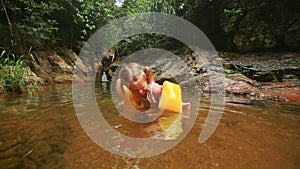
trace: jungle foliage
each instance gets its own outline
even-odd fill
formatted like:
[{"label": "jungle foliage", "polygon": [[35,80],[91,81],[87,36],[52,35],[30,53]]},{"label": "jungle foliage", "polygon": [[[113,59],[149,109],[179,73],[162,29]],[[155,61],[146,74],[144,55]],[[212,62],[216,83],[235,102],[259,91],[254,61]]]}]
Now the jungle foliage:
[{"label": "jungle foliage", "polygon": [[[0,27],[1,38],[0,45],[6,49],[20,55],[32,47],[33,50],[38,50],[57,45],[63,46],[71,48],[75,46],[78,41],[85,41],[97,30],[104,25],[120,17],[142,12],[162,12],[185,17],[192,17],[194,10],[190,0],[183,0],[179,1],[173,0],[169,1],[153,0],[155,1],[143,0],[125,0],[121,6],[116,6],[114,0],[43,0],[1,0]],[[148,36],[141,35],[140,37],[134,37],[121,46],[127,46],[125,49],[130,49],[128,46],[131,41],[136,49],[137,42],[144,38],[149,40]],[[166,42],[157,42],[163,44]],[[154,37],[155,40],[160,38]]]},{"label": "jungle foliage", "polygon": [[[166,1],[156,0],[152,1],[146,0],[126,0],[118,7],[115,0],[1,0],[0,23],[0,46],[1,51],[0,68],[5,71],[0,71],[0,88],[14,91],[23,89],[27,86],[36,86],[36,82],[26,84],[24,74],[30,68],[28,63],[36,60],[31,56],[33,51],[48,50],[56,50],[57,46],[77,50],[81,47],[87,39],[101,27],[120,17],[143,12],[162,12],[175,15],[179,14],[182,16],[191,16],[192,9],[187,8],[190,0],[184,0],[178,1],[174,0]],[[119,51],[121,50],[126,53],[140,49],[151,47],[163,47],[172,41],[165,36],[150,34],[145,35],[137,35],[129,38],[115,45],[114,50]],[[32,91],[29,87],[27,90]]]},{"label": "jungle foliage", "polygon": [[[223,27],[223,33],[230,34],[244,15],[250,10],[268,6],[273,6],[279,2],[272,2],[268,0],[262,0],[244,5],[251,1],[241,0],[226,0],[224,1],[218,0],[158,0],[1,0],[0,23],[0,46],[13,53],[18,56],[23,54],[30,48],[37,50],[43,50],[57,46],[67,47],[78,52],[78,45],[83,43],[100,28],[106,24],[111,22],[118,18],[129,15],[144,12],[160,12],[175,15],[183,18],[191,22],[200,28],[213,41],[218,41],[219,35],[217,35]],[[156,46],[161,47],[169,46],[175,41],[166,37],[157,35],[137,35],[115,45],[115,50],[121,49],[126,52],[135,51],[133,50]],[[225,20],[222,25],[219,20]],[[117,2],[123,2],[118,6]]]}]

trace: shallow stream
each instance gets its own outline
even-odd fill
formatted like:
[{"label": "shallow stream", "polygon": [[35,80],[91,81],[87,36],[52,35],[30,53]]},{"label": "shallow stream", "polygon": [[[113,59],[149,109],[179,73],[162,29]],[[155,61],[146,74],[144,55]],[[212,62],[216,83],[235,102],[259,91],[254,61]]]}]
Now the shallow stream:
[{"label": "shallow stream", "polygon": [[[104,150],[90,139],[81,126],[74,109],[72,94],[72,84],[48,86],[44,92],[37,96],[30,99],[21,95],[0,96],[0,168],[26,168],[31,169],[52,168],[84,168],[145,169],[164,169],[168,168],[181,169],[199,169],[203,168],[242,169],[265,168],[276,169],[295,169],[300,168],[300,105],[268,101],[254,101],[249,104],[239,104],[227,101],[221,121],[212,136],[203,144],[198,143],[198,139],[210,107],[210,98],[206,97],[201,98],[200,108],[194,124],[188,134],[173,148],[159,155],[145,158],[131,158],[119,156]],[[149,137],[159,129],[158,123],[136,124],[125,119],[115,110],[108,82],[96,89],[97,102],[101,108],[101,112],[110,125],[123,134],[136,137]],[[183,130],[189,121],[189,118],[182,118]],[[195,109],[191,109],[189,117],[196,115]]]}]

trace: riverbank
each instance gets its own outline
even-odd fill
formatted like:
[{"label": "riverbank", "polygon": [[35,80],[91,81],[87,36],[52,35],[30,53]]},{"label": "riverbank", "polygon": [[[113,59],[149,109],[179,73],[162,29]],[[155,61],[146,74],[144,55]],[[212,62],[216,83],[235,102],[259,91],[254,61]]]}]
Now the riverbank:
[{"label": "riverbank", "polygon": [[[223,52],[225,53],[220,53],[224,67],[227,73],[228,81],[232,81],[227,84],[227,93],[241,95],[245,95],[251,99],[260,100],[273,100],[285,102],[291,102],[295,103],[300,104],[300,53],[254,53],[242,54]],[[243,74],[239,76],[236,75],[239,73]]]},{"label": "riverbank", "polygon": [[[225,77],[225,90],[227,95],[236,96],[244,96],[250,100],[275,100],[285,102],[291,102],[300,104],[300,53],[253,53],[243,54],[228,52],[219,52],[219,58],[223,65]],[[36,51],[35,64],[31,65],[33,77],[38,81],[43,92],[45,86],[53,84],[72,83],[73,79],[84,81],[86,81],[84,74],[87,74],[92,68],[99,67],[97,74],[96,80],[101,81],[101,76],[105,69],[108,76],[112,76],[113,72],[120,63],[120,59],[111,63],[103,62],[103,60],[111,60],[112,55],[105,53],[102,61],[99,65],[94,63],[88,67],[83,64],[88,61],[78,60],[79,58],[74,52],[70,51],[60,54],[53,52]],[[184,57],[187,64],[190,68],[190,71],[197,80],[199,89],[205,93],[211,92],[209,86],[208,79],[203,71],[204,67],[201,61],[201,58],[195,54],[189,54]],[[82,73],[82,77],[75,77],[73,74],[73,69],[76,62]],[[159,78],[155,80],[167,79],[164,74],[156,75]],[[178,72],[180,68],[172,67],[172,72]],[[0,94],[6,94],[5,90],[0,86]]]}]

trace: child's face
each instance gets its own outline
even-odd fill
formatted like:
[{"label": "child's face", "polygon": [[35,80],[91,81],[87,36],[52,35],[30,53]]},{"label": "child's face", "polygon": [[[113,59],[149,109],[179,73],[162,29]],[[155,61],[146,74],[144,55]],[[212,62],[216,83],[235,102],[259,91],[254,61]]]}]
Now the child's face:
[{"label": "child's face", "polygon": [[129,87],[129,88],[135,95],[145,98],[147,97],[148,85],[146,81],[147,80],[139,80],[141,81],[131,83]]}]

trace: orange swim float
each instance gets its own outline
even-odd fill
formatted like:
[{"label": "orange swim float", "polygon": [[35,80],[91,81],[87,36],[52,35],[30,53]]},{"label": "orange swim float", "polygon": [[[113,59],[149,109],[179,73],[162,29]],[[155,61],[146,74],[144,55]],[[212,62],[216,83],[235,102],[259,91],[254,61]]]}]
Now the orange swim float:
[{"label": "orange swim float", "polygon": [[163,82],[163,86],[162,95],[158,106],[160,110],[165,111],[169,111],[179,113],[177,112],[182,112],[182,102],[181,89],[179,85],[168,81]]}]

